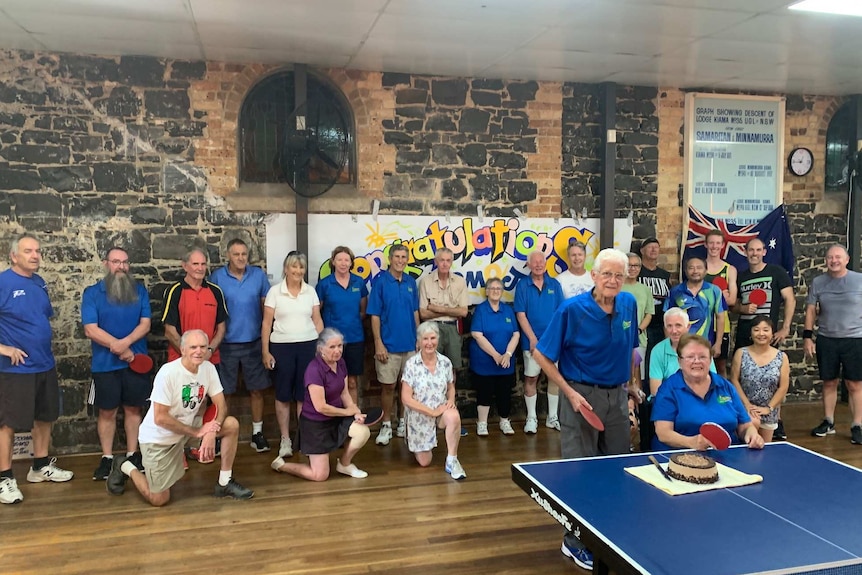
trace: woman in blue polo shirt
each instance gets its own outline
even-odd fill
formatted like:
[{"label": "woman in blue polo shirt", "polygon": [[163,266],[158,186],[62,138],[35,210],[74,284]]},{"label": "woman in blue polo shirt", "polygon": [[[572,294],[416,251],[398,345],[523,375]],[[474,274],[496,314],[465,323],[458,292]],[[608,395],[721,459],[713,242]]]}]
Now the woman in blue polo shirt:
[{"label": "woman in blue polo shirt", "polygon": [[477,436],[488,436],[487,421],[492,399],[496,396],[496,406],[500,420],[499,425],[502,432],[507,435],[515,434],[509,419],[511,408],[511,393],[515,382],[513,354],[517,348],[520,335],[514,311],[508,304],[501,302],[503,283],[499,278],[490,278],[485,285],[487,300],[476,307],[471,324],[470,361],[471,380],[475,385],[477,392],[477,407],[478,411]]},{"label": "woman in blue polo shirt", "polygon": [[346,363],[348,372],[347,384],[350,395],[355,404],[357,400],[357,378],[364,373],[364,345],[365,335],[362,323],[366,314],[368,291],[364,280],[351,272],[355,258],[353,252],[347,246],[339,246],[332,250],[330,260],[331,274],[323,278],[317,283],[316,290],[320,301],[323,323],[325,327],[335,328],[344,335],[344,348],[343,357]]},{"label": "woman in blue polo shirt", "polygon": [[726,430],[734,443],[744,442],[749,448],[761,449],[764,442],[751,420],[733,384],[709,370],[713,347],[706,338],[693,334],[684,334],[680,339],[677,348],[680,370],[664,381],[659,388],[653,404],[652,415],[656,433],[652,443],[653,450],[664,450],[672,448],[687,448],[702,451],[713,446],[699,433],[700,426],[707,422],[716,423]]}]

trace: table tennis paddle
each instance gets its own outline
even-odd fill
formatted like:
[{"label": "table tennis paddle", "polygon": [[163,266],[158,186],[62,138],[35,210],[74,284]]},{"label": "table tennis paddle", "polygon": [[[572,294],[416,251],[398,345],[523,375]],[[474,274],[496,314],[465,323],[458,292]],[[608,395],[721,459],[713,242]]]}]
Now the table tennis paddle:
[{"label": "table tennis paddle", "polygon": [[208,423],[216,418],[218,414],[218,407],[213,403],[211,401],[204,413],[203,418],[203,424]]},{"label": "table tennis paddle", "polygon": [[749,293],[749,302],[753,303],[759,307],[765,303],[768,299],[767,294],[763,289],[756,289]]},{"label": "table tennis paddle", "polygon": [[580,407],[579,411],[586,421],[595,429],[599,431],[604,431],[604,425],[598,415],[593,411],[584,407]]},{"label": "table tennis paddle", "polygon": [[702,424],[699,430],[700,434],[705,438],[718,450],[725,450],[731,445],[731,437],[725,429],[717,424],[712,422],[707,422]]},{"label": "table tennis paddle", "polygon": [[726,279],[720,276],[712,278],[711,283],[718,288],[723,291],[728,289],[728,284]]},{"label": "table tennis paddle", "polygon": [[381,407],[370,407],[364,411],[365,419],[362,424],[369,426],[373,425],[379,422],[383,417],[383,411]]},{"label": "table tennis paddle", "polygon": [[153,367],[153,360],[148,354],[137,353],[129,364],[129,368],[136,373],[143,374],[149,373]]}]

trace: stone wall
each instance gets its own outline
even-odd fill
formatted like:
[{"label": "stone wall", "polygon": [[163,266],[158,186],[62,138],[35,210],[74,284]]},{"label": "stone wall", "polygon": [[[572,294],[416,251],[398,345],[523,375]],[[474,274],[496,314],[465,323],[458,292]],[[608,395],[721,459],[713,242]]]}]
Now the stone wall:
[{"label": "stone wall", "polygon": [[[155,317],[151,346],[161,360],[165,346],[159,319],[164,286],[181,276],[178,259],[191,244],[206,246],[215,267],[229,237],[242,236],[250,244],[253,260],[264,255],[264,212],[292,210],[292,195],[285,189],[276,189],[271,196],[257,195],[237,182],[237,121],[243,99],[254,84],[279,68],[271,65],[175,61],[141,57],[97,57],[46,53],[0,52],[0,240],[5,242],[26,229],[42,237],[45,259],[43,268],[55,307],[55,349],[64,391],[63,417],[54,436],[58,450],[95,449],[95,421],[88,417],[84,399],[89,385],[89,346],[79,321],[81,291],[101,277],[100,257],[106,247],[116,243],[128,248],[136,273],[150,289]],[[480,202],[490,214],[511,214],[514,207],[536,217],[568,216],[570,208],[598,216],[600,123],[599,85],[422,76],[333,69],[312,71],[337,85],[353,108],[357,153],[357,186],[347,197],[332,193],[311,202],[313,212],[343,212],[368,208],[370,198],[380,199],[382,211],[472,214]],[[636,239],[656,234],[662,244],[662,265],[677,267],[682,218],[684,92],[678,89],[617,86],[617,127],[616,218],[633,212]],[[822,165],[804,178],[785,178],[785,194],[799,256],[799,298],[822,263],[823,244],[845,239],[841,200],[824,198]],[[821,159],[825,153],[825,129],[841,100],[807,96],[788,98],[785,149],[805,144]],[[794,395],[804,398],[815,391],[812,368],[802,365],[799,352],[800,314],[790,352],[794,362]],[[473,393],[465,388],[458,392],[466,415],[473,414]]]}]

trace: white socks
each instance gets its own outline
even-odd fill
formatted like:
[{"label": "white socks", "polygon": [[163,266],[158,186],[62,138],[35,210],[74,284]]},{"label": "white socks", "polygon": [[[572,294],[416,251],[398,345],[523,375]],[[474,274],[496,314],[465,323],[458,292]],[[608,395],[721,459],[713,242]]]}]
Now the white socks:
[{"label": "white socks", "polygon": [[225,471],[220,469],[218,482],[220,486],[224,487],[228,484],[232,477],[232,470]]},{"label": "white socks", "polygon": [[558,409],[559,395],[554,395],[548,394],[548,419],[557,419]]},{"label": "white socks", "polygon": [[478,421],[485,423],[487,422],[490,409],[490,406],[483,406],[479,405],[481,406],[477,406],[478,416]]},{"label": "white socks", "polygon": [[263,432],[262,431],[263,422],[261,421],[259,422],[252,422],[252,433],[254,434]]},{"label": "white socks", "polygon": [[537,417],[536,413],[537,395],[531,396],[525,396],[524,398],[526,406],[527,413],[527,417],[530,418],[536,419]]}]

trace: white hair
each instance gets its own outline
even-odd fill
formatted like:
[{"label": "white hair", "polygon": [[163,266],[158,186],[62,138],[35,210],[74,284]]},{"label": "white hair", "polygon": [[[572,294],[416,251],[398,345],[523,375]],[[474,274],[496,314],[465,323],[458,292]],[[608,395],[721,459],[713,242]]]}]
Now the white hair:
[{"label": "white hair", "polygon": [[686,325],[688,325],[690,321],[689,317],[686,311],[681,308],[677,307],[671,307],[665,312],[663,317],[664,325],[667,326],[668,321],[673,318],[678,317],[683,320]]},{"label": "white hair", "polygon": [[602,269],[605,263],[617,263],[624,269],[626,269],[628,265],[628,257],[626,253],[614,248],[607,248],[602,250],[601,250],[595,259],[593,266],[593,271],[600,272]]}]

